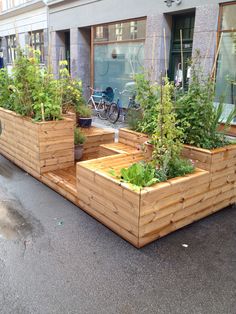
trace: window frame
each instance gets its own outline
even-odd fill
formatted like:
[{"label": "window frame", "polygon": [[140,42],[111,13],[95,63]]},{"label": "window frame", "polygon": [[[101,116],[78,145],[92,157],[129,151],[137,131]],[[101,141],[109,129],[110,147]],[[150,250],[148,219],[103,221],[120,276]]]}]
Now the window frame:
[{"label": "window frame", "polygon": [[[37,31],[33,31],[29,32],[29,38],[28,43],[29,41],[29,46],[35,50],[41,50],[39,51],[41,52],[40,59],[40,63],[44,64],[45,60],[45,54],[44,50],[45,46],[44,35],[44,30],[35,30]],[[36,37],[38,33],[39,35],[39,41],[37,44]],[[34,40],[33,42],[32,40],[32,35]],[[39,49],[38,48],[39,45]]]},{"label": "window frame", "polygon": [[[219,55],[218,54],[220,50],[220,46],[223,35],[224,34],[236,33],[236,27],[233,29],[223,30],[222,27],[223,15],[223,11],[224,7],[233,5],[236,6],[236,1],[232,1],[234,2],[229,2],[221,3],[219,6],[218,27],[217,25],[217,42],[215,56],[215,68],[213,69],[214,71],[212,74],[212,76],[216,83],[217,78],[218,64],[219,59]],[[234,120],[232,123],[231,121],[231,126],[236,124]]]},{"label": "window frame", "polygon": [[[7,36],[6,37],[7,56],[7,64],[13,64],[16,58],[17,39],[16,34],[12,34]],[[10,42],[10,46],[9,44]]]}]

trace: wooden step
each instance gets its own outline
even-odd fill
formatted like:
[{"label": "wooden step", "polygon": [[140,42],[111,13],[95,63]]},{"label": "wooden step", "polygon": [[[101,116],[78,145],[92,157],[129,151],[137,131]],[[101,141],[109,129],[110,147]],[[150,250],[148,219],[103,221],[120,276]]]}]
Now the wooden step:
[{"label": "wooden step", "polygon": [[100,157],[112,155],[119,154],[131,154],[140,153],[140,149],[139,151],[137,148],[121,143],[111,143],[109,144],[104,144],[100,145],[99,155]]}]

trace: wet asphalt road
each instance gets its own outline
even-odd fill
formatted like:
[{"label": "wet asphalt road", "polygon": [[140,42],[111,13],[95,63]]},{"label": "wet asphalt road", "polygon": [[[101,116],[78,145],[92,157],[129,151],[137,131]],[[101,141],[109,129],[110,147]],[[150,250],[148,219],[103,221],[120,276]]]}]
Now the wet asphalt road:
[{"label": "wet asphalt road", "polygon": [[[17,314],[90,313],[122,313],[126,314],[141,313],[177,313],[236,314],[236,209],[231,207],[168,236],[140,250],[136,249],[72,204],[18,168],[2,157],[0,159],[0,314]],[[182,245],[187,243],[188,247]]]}]

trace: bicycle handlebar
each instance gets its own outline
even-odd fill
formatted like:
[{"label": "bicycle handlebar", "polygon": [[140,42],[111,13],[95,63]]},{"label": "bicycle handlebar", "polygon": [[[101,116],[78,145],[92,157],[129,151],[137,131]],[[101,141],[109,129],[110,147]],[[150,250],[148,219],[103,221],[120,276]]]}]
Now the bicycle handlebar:
[{"label": "bicycle handlebar", "polygon": [[94,89],[90,86],[87,86],[87,88],[93,92],[97,92],[101,93],[104,91],[100,90]]}]

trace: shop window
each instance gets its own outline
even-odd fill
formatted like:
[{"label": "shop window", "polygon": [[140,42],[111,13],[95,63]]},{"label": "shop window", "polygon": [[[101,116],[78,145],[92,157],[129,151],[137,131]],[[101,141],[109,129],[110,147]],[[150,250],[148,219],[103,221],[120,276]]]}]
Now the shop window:
[{"label": "shop window", "polygon": [[[109,86],[116,88],[121,91],[131,85],[132,85],[134,79],[134,75],[142,71],[144,64],[144,49],[146,26],[146,20],[143,19],[125,22],[115,23],[94,27],[93,33],[94,33],[93,43],[94,57],[92,66],[94,75],[93,79],[94,87],[98,89],[103,89]],[[126,96],[127,99],[123,98],[124,106],[127,101],[128,97]]]},{"label": "shop window", "polygon": [[221,6],[220,14],[219,33],[219,54],[217,63],[216,78],[216,101],[219,102],[221,97],[224,96],[225,108],[225,112],[226,114],[234,108],[236,104],[236,2],[230,4]]}]

